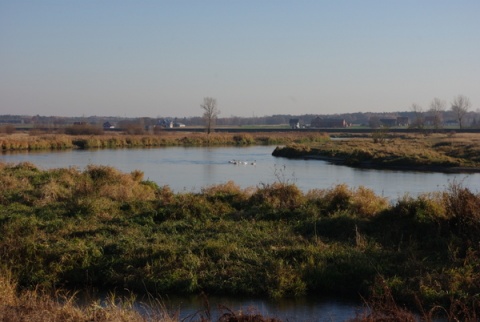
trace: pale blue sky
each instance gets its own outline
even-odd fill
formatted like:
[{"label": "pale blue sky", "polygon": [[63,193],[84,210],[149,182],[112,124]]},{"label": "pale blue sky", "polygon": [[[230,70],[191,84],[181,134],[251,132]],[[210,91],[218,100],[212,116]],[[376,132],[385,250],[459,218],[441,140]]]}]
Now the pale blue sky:
[{"label": "pale blue sky", "polygon": [[182,0],[160,1],[86,0],[0,0],[0,114],[14,114],[74,116],[200,116],[202,111],[199,106],[206,95],[217,98],[222,117],[282,114],[327,114],[357,112],[406,111],[413,102],[426,108],[435,96],[450,102],[455,95],[462,94],[470,98],[473,111],[480,107],[480,0],[397,0],[332,0],[328,1],[240,0]]}]

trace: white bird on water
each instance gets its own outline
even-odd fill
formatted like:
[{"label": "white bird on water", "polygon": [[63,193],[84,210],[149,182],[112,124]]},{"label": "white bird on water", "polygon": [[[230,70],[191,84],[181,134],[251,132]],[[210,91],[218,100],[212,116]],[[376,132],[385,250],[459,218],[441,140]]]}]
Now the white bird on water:
[{"label": "white bird on water", "polygon": [[245,161],[241,161],[233,159],[229,161],[230,164],[241,165],[256,165],[256,160],[252,162]]}]

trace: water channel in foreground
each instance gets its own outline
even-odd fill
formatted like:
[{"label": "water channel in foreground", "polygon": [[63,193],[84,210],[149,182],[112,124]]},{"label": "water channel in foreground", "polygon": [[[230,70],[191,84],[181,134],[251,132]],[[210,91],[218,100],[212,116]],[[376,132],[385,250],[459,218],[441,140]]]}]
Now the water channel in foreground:
[{"label": "water channel in foreground", "polygon": [[346,321],[366,313],[365,308],[359,303],[355,303],[347,301],[335,300],[319,298],[315,299],[311,298],[289,299],[276,301],[264,299],[212,297],[208,297],[206,303],[203,297],[199,296],[190,297],[158,299],[153,303],[138,301],[136,303],[136,309],[145,316],[154,316],[156,310],[151,308],[158,308],[158,302],[160,302],[160,312],[167,311],[170,316],[177,316],[179,321],[200,321],[201,317],[210,317],[212,321],[217,321],[219,317],[223,314],[232,312],[236,314],[240,312],[244,314],[260,314],[264,317],[276,318],[282,321],[298,322],[333,321]]},{"label": "water channel in foreground", "polygon": [[[325,189],[344,183],[351,187],[364,186],[373,190],[378,195],[396,199],[406,194],[413,196],[426,192],[445,191],[451,183],[459,183],[476,193],[480,191],[480,173],[470,174],[451,174],[427,172],[380,170],[358,169],[330,164],[324,161],[314,160],[296,160],[273,157],[271,154],[276,146],[252,146],[248,147],[174,147],[143,149],[119,149],[79,150],[36,152],[18,152],[1,154],[0,160],[8,163],[31,162],[42,168],[76,167],[83,169],[90,164],[109,165],[125,172],[140,170],[144,172],[144,178],[153,181],[162,186],[168,184],[175,192],[190,191],[200,191],[202,187],[233,181],[242,188],[253,187],[280,181],[294,183],[305,192],[312,189]],[[241,161],[234,164],[232,160]]]}]

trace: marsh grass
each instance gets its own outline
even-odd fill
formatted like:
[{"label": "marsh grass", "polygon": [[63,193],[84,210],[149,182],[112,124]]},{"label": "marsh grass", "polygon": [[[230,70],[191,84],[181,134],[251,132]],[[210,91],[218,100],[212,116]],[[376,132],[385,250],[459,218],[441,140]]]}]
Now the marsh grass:
[{"label": "marsh grass", "polygon": [[[236,134],[228,133],[212,133],[208,136],[204,133],[193,132],[189,133],[175,132],[167,132],[163,131],[156,134],[106,134],[97,133],[95,127],[73,126],[72,131],[68,131],[64,134],[31,133],[31,135],[21,134],[13,134],[0,136],[0,149],[4,151],[27,150],[47,150],[68,149],[77,148],[81,149],[98,148],[130,148],[141,147],[145,148],[154,147],[177,146],[214,146],[227,145],[242,146],[258,144],[266,145],[273,144],[308,143],[315,143],[327,141],[330,138],[324,133],[317,133],[304,135],[300,133],[240,133]],[[86,133],[82,130],[89,130]]]},{"label": "marsh grass", "polygon": [[0,320],[12,322],[29,321],[47,322],[54,321],[96,321],[100,322],[115,321],[143,321],[173,322],[179,320],[175,314],[168,313],[164,305],[159,305],[157,310],[150,310],[148,317],[141,314],[133,308],[134,298],[129,299],[124,297],[120,298],[114,294],[110,294],[104,302],[93,301],[87,304],[81,305],[77,304],[76,294],[70,294],[65,291],[56,291],[52,293],[49,291],[38,288],[31,290],[18,291],[18,286],[16,282],[8,271],[4,271],[0,276]]},{"label": "marsh grass", "polygon": [[372,141],[366,138],[360,138],[337,141],[327,141],[320,144],[313,143],[290,145],[275,150],[273,155],[286,157],[299,158],[309,157],[314,158],[324,158],[352,166],[383,167],[409,167],[430,169],[460,167],[475,169],[480,167],[480,136],[472,134],[452,138],[451,136],[438,134],[427,137],[408,136],[387,138],[381,141],[376,140]]},{"label": "marsh grass", "polygon": [[[343,185],[303,193],[293,182],[286,180],[242,190],[233,182],[204,188],[199,192],[174,193],[168,186],[161,187],[144,179],[141,171],[123,173],[111,167],[91,165],[82,170],[74,168],[43,170],[30,163],[0,164],[0,249],[1,267],[7,269],[16,287],[28,291],[43,290],[95,288],[101,290],[128,289],[135,293],[170,294],[197,294],[202,291],[214,294],[263,296],[277,298],[310,295],[353,297],[375,294],[376,276],[381,275],[399,307],[415,308],[418,300],[426,312],[437,306],[470,317],[478,317],[480,285],[480,224],[480,196],[454,182],[443,192],[412,197],[405,196],[393,204],[363,187],[353,188]],[[5,282],[3,297],[9,298],[9,285]]]}]

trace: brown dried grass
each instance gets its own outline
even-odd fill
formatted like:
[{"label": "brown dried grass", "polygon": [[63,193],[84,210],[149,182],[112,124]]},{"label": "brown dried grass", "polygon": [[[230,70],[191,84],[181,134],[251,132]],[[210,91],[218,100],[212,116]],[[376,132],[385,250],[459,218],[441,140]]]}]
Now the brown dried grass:
[{"label": "brown dried grass", "polygon": [[113,295],[108,299],[106,304],[101,305],[97,302],[93,302],[88,305],[81,307],[76,304],[75,295],[70,295],[67,293],[58,292],[52,296],[39,289],[18,292],[16,283],[8,272],[3,271],[0,275],[0,321],[18,322],[31,321],[39,322],[70,321],[123,322],[149,321],[156,322],[169,322],[178,321],[177,316],[171,316],[163,309],[154,312],[147,317],[134,310],[130,302],[126,302],[118,301]]}]

